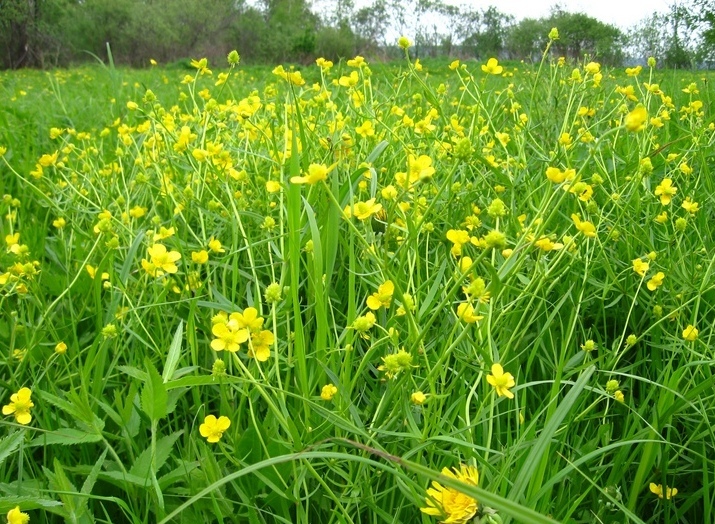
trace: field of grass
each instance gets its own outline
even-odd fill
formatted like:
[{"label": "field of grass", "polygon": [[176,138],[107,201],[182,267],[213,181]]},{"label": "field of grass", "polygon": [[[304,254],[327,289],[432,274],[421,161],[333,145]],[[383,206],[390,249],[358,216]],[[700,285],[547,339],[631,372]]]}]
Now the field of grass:
[{"label": "field of grass", "polygon": [[564,63],[547,51],[540,65],[455,62],[368,64],[360,59],[286,70],[195,61],[190,70],[163,66],[133,71],[100,66],[48,72],[0,72],[0,274],[0,511],[12,523],[29,522],[178,523],[212,522],[283,523],[706,523],[715,522],[715,137],[713,73],[601,69],[596,63]]}]

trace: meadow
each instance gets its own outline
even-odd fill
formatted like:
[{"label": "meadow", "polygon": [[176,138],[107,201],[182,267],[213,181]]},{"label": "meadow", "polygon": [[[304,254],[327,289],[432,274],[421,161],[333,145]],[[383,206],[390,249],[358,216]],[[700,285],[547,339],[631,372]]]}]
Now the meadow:
[{"label": "meadow", "polygon": [[511,523],[707,523],[715,521],[715,330],[715,139],[713,73],[664,70],[656,64],[624,70],[602,68],[596,61],[569,62],[545,49],[540,64],[435,60],[373,65],[361,57],[300,67],[243,67],[236,52],[219,65],[203,60],[131,70],[101,64],[68,70],[0,72],[0,262],[0,511],[13,524],[30,522],[111,523]]}]

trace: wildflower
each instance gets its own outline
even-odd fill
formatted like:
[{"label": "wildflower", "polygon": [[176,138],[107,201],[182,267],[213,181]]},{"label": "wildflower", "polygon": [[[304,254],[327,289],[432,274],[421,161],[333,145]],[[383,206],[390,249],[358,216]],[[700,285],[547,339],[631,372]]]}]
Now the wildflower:
[{"label": "wildflower", "polygon": [[58,219],[53,220],[52,224],[54,225],[52,226],[58,229],[61,229],[65,227],[67,222],[66,222],[65,218],[61,217],[56,218]]},{"label": "wildflower", "polygon": [[659,223],[662,224],[666,222],[668,218],[668,215],[666,211],[661,212],[658,216],[656,216],[654,220]]},{"label": "wildflower", "polygon": [[232,352],[236,352],[240,350],[240,345],[246,342],[249,337],[249,332],[247,329],[240,327],[235,319],[224,322],[218,322],[213,325],[212,330],[212,334],[216,337],[210,344],[211,348],[217,351],[226,350]]},{"label": "wildflower", "polygon": [[614,399],[619,402],[622,403],[626,402],[625,401],[625,397],[622,391],[618,390],[617,389],[614,393]]},{"label": "wildflower", "polygon": [[305,80],[303,79],[300,71],[285,71],[282,65],[280,65],[273,69],[272,73],[286,80],[289,83],[296,86],[302,86],[305,84]]},{"label": "wildflower", "polygon": [[640,277],[644,277],[649,268],[649,262],[644,262],[639,258],[633,260],[632,263],[634,272],[638,274]]},{"label": "wildflower", "polygon": [[423,405],[426,400],[426,396],[423,392],[419,391],[414,391],[411,395],[410,399],[413,404],[418,405],[418,406]]},{"label": "wildflower", "polygon": [[378,291],[367,298],[367,306],[372,310],[376,310],[383,306],[386,308],[390,307],[391,302],[394,291],[394,285],[391,280],[387,280],[378,287]]},{"label": "wildflower", "polygon": [[644,128],[648,118],[647,110],[644,106],[639,105],[626,115],[624,121],[625,126],[628,131],[636,132],[640,131]]},{"label": "wildflower", "polygon": [[334,384],[330,383],[323,386],[321,390],[321,394],[320,395],[322,400],[328,401],[332,400],[337,393],[338,389]]},{"label": "wildflower", "polygon": [[697,340],[698,336],[698,329],[696,328],[692,325],[689,325],[683,330],[682,335],[683,339],[691,342]]},{"label": "wildflower", "polygon": [[451,250],[451,254],[456,257],[460,256],[462,252],[462,246],[470,242],[470,237],[468,232],[464,230],[458,230],[450,229],[447,233],[446,238],[454,244]]},{"label": "wildflower", "polygon": [[191,253],[192,261],[193,262],[197,264],[204,264],[208,261],[209,257],[208,253],[205,249],[200,251]]},{"label": "wildflower", "polygon": [[[433,516],[443,518],[442,523],[457,524],[467,524],[477,512],[478,506],[478,501],[454,488],[446,487],[436,481],[432,481],[432,487],[427,490],[426,507],[420,508],[423,513]],[[461,481],[467,485],[476,487],[480,478],[476,467],[461,464],[460,469],[454,468],[451,471],[447,468],[443,468],[441,473],[446,477]]]},{"label": "wildflower", "polygon": [[514,399],[514,394],[508,389],[515,386],[515,381],[513,375],[510,373],[504,373],[503,367],[500,364],[496,363],[491,366],[491,374],[487,375],[487,382],[494,387],[498,396],[505,396],[510,399]]},{"label": "wildflower", "polygon": [[590,352],[596,349],[597,346],[593,340],[590,339],[586,341],[581,345],[581,349],[587,352]]},{"label": "wildflower", "polygon": [[690,197],[687,197],[683,203],[682,203],[681,207],[691,214],[695,214],[699,209],[699,205],[697,202],[693,202]]},{"label": "wildflower", "polygon": [[364,336],[367,331],[373,327],[376,322],[376,317],[372,312],[368,312],[363,316],[357,317],[353,322],[352,326],[356,331],[360,333]]},{"label": "wildflower", "polygon": [[635,345],[637,343],[638,339],[636,335],[632,334],[630,334],[626,339],[626,346],[631,347]]},{"label": "wildflower", "polygon": [[179,271],[175,263],[181,258],[181,254],[176,251],[167,251],[167,248],[161,244],[155,244],[148,249],[148,253],[151,261],[143,259],[141,263],[143,268],[152,276],[159,277],[166,273],[173,274]]},{"label": "wildflower", "polygon": [[486,65],[481,66],[482,71],[488,74],[498,75],[502,74],[503,70],[502,66],[498,65],[498,60],[495,58],[489,58]]},{"label": "wildflower", "polygon": [[227,59],[229,65],[234,66],[238,65],[240,60],[240,56],[238,52],[235,50],[233,50],[228,54]]},{"label": "wildflower", "polygon": [[349,218],[354,216],[359,220],[364,221],[368,219],[373,215],[380,212],[382,209],[382,205],[375,202],[375,198],[372,198],[364,202],[360,201],[351,206],[347,205],[344,210],[345,215]]},{"label": "wildflower", "polygon": [[65,342],[61,341],[56,344],[55,349],[54,349],[57,354],[62,354],[66,353],[67,349],[67,345]]},{"label": "wildflower", "polygon": [[581,232],[586,236],[592,238],[596,237],[596,227],[591,222],[587,221],[581,221],[579,216],[576,214],[572,214],[571,217],[575,224],[577,229]]},{"label": "wildflower", "polygon": [[398,46],[402,49],[407,50],[412,44],[409,39],[405,36],[401,36],[398,40]]},{"label": "wildflower", "polygon": [[334,166],[328,167],[321,164],[310,164],[308,168],[308,174],[304,176],[297,176],[291,177],[290,182],[294,184],[309,184],[311,185],[326,179],[328,174]]},{"label": "wildflower", "polygon": [[617,380],[614,379],[610,380],[606,383],[606,392],[609,393],[615,393],[619,388],[619,383]]},{"label": "wildflower", "polygon": [[3,415],[8,415],[13,414],[17,423],[24,425],[30,424],[32,417],[29,410],[35,405],[31,400],[31,390],[26,387],[22,387],[18,392],[11,395],[10,403],[4,406],[2,410]]},{"label": "wildflower", "polygon": [[410,185],[420,181],[431,179],[436,170],[432,165],[432,159],[426,155],[421,155],[417,157],[414,155],[410,154],[408,158],[409,174],[409,179]]},{"label": "wildflower", "polygon": [[230,419],[224,415],[217,418],[213,415],[209,415],[204,418],[204,423],[200,425],[199,429],[201,436],[205,437],[209,443],[215,443],[219,441],[226,430],[230,427],[231,423]]},{"label": "wildflower", "polygon": [[548,38],[551,40],[555,40],[559,39],[559,33],[557,28],[555,27],[554,27],[549,31],[548,36]]},{"label": "wildflower", "polygon": [[534,245],[543,251],[548,252],[552,250],[558,250],[564,247],[562,243],[554,242],[549,238],[544,236],[534,242]]},{"label": "wildflower", "polygon": [[457,308],[457,314],[458,318],[466,323],[474,323],[485,318],[481,315],[476,315],[474,308],[471,304],[466,302],[464,303],[460,303]]},{"label": "wildflower", "polygon": [[261,330],[251,334],[248,356],[256,358],[260,362],[266,362],[270,356],[270,347],[274,342],[275,339],[273,333],[269,330]]},{"label": "wildflower", "polygon": [[399,349],[397,353],[392,354],[382,357],[383,365],[378,366],[378,370],[384,371],[387,378],[391,379],[397,376],[400,372],[407,371],[412,367],[412,355],[403,349]]},{"label": "wildflower", "polygon": [[672,198],[677,192],[677,187],[673,186],[673,181],[669,178],[664,178],[661,182],[656,188],[654,192],[655,196],[658,196],[662,205],[667,205],[671,203]]},{"label": "wildflower", "polygon": [[7,524],[28,524],[30,519],[28,514],[20,511],[20,506],[15,506],[17,507],[11,509],[7,514]]},{"label": "wildflower", "polygon": [[222,247],[222,246],[221,242],[213,237],[212,236],[208,243],[208,246],[210,250],[214,253],[224,253],[225,251]]},{"label": "wildflower", "polygon": [[663,272],[657,272],[647,283],[647,287],[650,291],[654,291],[663,284],[664,275],[665,276]]},{"label": "wildflower", "polygon": [[584,68],[586,72],[591,74],[594,75],[600,72],[600,64],[596,62],[588,62],[590,63],[586,64]]},{"label": "wildflower", "polygon": [[546,170],[546,175],[549,180],[554,183],[560,184],[566,180],[574,180],[576,173],[574,169],[567,169],[563,171],[561,169],[554,167],[548,167]]},{"label": "wildflower", "polygon": [[[663,489],[661,484],[650,483],[649,487],[651,492],[656,495],[661,499],[665,498],[664,497]],[[678,493],[677,488],[666,487],[665,493],[665,497],[668,501]]]}]

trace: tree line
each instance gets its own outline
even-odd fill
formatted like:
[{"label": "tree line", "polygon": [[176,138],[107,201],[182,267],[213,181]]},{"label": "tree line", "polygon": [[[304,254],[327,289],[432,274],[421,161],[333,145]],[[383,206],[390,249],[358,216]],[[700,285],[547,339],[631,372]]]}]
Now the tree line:
[{"label": "tree line", "polygon": [[537,19],[527,18],[518,21],[494,7],[479,10],[469,5],[456,6],[441,0],[376,0],[358,9],[351,0],[145,0],[0,0],[0,68],[65,66],[96,59],[134,66],[147,66],[151,59],[166,63],[199,57],[222,60],[231,49],[239,49],[243,60],[256,63],[309,62],[320,55],[333,60],[358,54],[385,59],[399,56],[392,41],[396,33],[408,34],[414,41],[417,56],[438,55],[481,58],[494,56],[506,59],[536,59],[544,47],[550,27],[558,27],[560,37],[552,49],[561,56],[579,59],[586,54],[614,66],[627,61],[643,61],[650,55],[669,67],[686,67],[712,64],[715,59],[715,7],[711,0],[681,0],[664,13],[652,13],[627,32],[581,13],[571,13],[555,5],[547,16]]}]

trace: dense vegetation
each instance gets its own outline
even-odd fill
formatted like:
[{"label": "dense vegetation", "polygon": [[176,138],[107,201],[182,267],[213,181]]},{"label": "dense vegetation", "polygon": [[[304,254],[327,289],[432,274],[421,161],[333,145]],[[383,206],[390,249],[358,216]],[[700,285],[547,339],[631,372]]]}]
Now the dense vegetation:
[{"label": "dense vegetation", "polygon": [[335,64],[323,59],[303,69],[239,67],[236,52],[220,63],[194,59],[189,69],[128,70],[99,66],[49,72],[26,70],[0,73],[0,239],[0,348],[0,510],[11,524],[30,522],[471,523],[713,523],[715,495],[715,384],[713,347],[715,307],[713,76],[656,68],[606,69],[596,62],[578,63],[552,52],[560,41],[554,28],[538,65],[423,60],[373,66],[360,56]]}]

